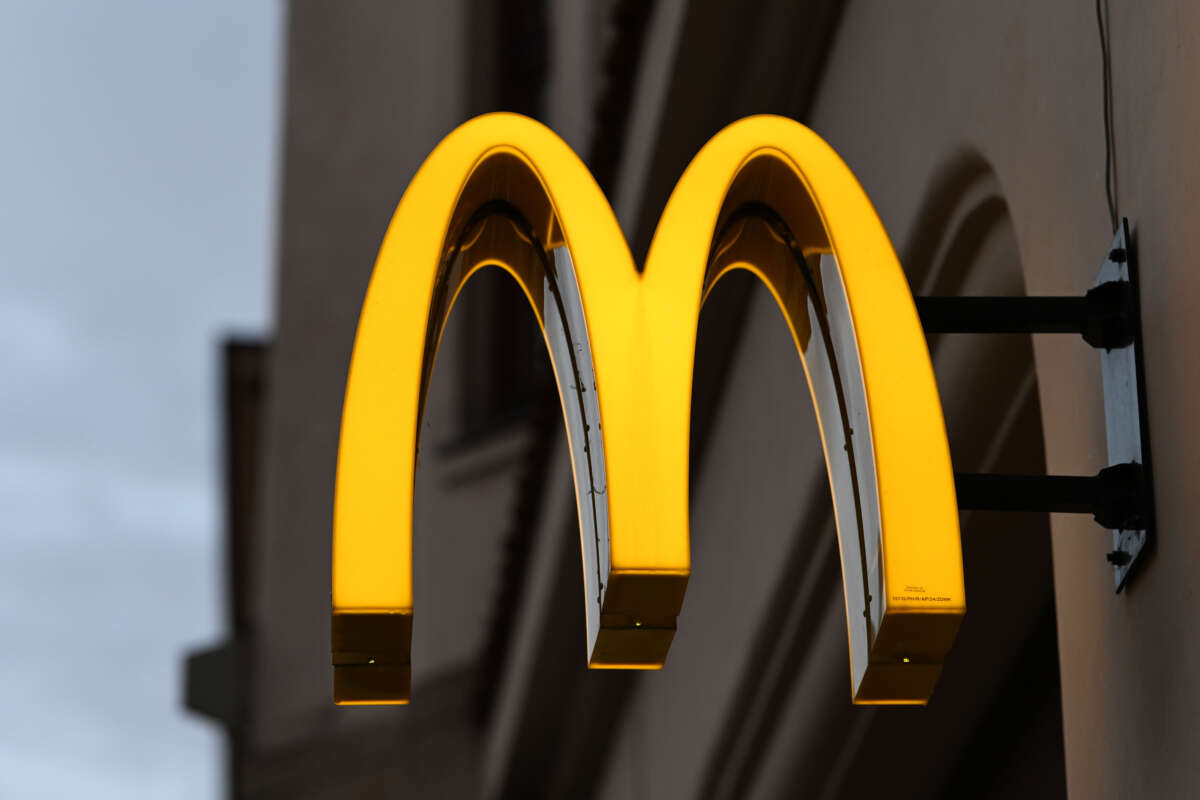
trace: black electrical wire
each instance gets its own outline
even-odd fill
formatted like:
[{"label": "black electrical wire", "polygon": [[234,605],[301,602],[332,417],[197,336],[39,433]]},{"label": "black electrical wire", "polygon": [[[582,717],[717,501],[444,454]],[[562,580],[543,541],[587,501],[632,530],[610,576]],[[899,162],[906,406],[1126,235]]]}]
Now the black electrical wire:
[{"label": "black electrical wire", "polygon": [[1105,143],[1105,188],[1108,208],[1112,230],[1116,231],[1118,224],[1117,183],[1116,160],[1114,142],[1113,105],[1112,100],[1111,55],[1108,28],[1102,6],[1107,4],[1102,0],[1096,0],[1095,6],[1100,42],[1102,62],[1103,104]]}]

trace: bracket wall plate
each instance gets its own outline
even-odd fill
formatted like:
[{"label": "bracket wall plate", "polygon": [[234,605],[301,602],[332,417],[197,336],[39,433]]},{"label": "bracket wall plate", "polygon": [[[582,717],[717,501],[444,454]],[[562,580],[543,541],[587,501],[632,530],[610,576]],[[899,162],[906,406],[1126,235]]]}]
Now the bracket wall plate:
[{"label": "bracket wall plate", "polygon": [[1126,219],[1122,219],[1105,260],[1097,275],[1096,285],[1115,283],[1127,285],[1130,297],[1127,307],[1131,318],[1125,323],[1131,336],[1124,346],[1101,349],[1101,361],[1108,457],[1109,465],[1140,463],[1140,488],[1142,513],[1139,526],[1112,530],[1113,548],[1107,559],[1113,564],[1114,584],[1117,593],[1123,589],[1148,551],[1154,535],[1153,486],[1149,453],[1149,438],[1137,264]]}]

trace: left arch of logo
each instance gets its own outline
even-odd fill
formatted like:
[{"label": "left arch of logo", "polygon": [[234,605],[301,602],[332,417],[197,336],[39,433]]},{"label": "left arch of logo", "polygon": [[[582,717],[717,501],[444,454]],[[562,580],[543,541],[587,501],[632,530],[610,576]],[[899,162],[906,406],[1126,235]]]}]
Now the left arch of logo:
[{"label": "left arch of logo", "polygon": [[506,270],[520,284],[545,334],[564,410],[579,509],[589,666],[658,669],[665,661],[689,577],[688,456],[693,359],[699,310],[711,287],[732,269],[747,269],[764,281],[789,324],[813,397],[828,471],[841,553],[855,703],[927,703],[966,607],[954,477],[929,353],[904,275],[876,212],[847,166],[821,138],[795,121],[769,116],[748,117],[719,132],[697,155],[678,182],[657,227],[644,272],[638,273],[610,206],[583,163],[551,130],[528,118],[502,113],[475,118],[445,137],[408,186],[385,236],[362,309],[346,388],[338,462],[333,535],[332,630],[335,702],[348,704],[408,702],[411,678],[413,489],[425,395],[443,327],[459,291],[474,272],[491,265]]}]

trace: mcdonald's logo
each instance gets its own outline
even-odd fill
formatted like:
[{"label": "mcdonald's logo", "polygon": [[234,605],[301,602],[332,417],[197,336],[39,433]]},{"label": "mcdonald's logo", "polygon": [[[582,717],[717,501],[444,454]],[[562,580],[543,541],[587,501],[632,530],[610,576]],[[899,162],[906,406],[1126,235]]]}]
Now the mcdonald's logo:
[{"label": "mcdonald's logo", "polygon": [[[425,396],[443,326],[461,288],[479,268],[498,266],[518,281],[542,328],[556,378],[571,451],[580,530],[589,667],[654,670],[665,663],[689,579],[688,457],[693,361],[699,311],[711,288],[730,270],[745,269],[762,279],[786,319],[802,362],[818,420],[832,494],[842,566],[854,703],[923,705],[931,694],[966,608],[953,472],[940,403],[924,334],[904,274],[880,220],[850,170],[821,138],[795,121],[769,116],[750,117],[728,126],[705,145],[680,178],[658,224],[644,271],[637,270],[611,208],[581,160],[551,130],[522,116],[492,113],[463,124],[437,146],[408,186],[386,233],[361,313],[345,395],[338,463],[333,536],[332,635],[335,701],[342,704],[408,703],[411,677],[413,488]],[[711,637],[723,634],[686,615],[683,624]],[[754,530],[729,530],[726,535],[754,539]]]}]

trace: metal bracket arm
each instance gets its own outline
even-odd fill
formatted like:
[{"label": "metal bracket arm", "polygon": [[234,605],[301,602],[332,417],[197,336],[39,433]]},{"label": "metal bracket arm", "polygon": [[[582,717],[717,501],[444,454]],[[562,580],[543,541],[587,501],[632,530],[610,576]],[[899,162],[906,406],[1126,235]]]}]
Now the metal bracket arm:
[{"label": "metal bracket arm", "polygon": [[1096,476],[1039,476],[956,473],[955,480],[959,509],[970,510],[1081,513],[1091,514],[1099,525],[1111,530],[1143,528],[1147,517],[1146,501],[1142,468],[1140,464],[1126,463],[1103,468]]},{"label": "metal bracket arm", "polygon": [[1135,300],[1128,281],[1108,281],[1092,288],[1082,297],[949,297],[933,296],[916,298],[917,309],[926,333],[1077,333],[1094,348],[1112,349],[1127,346],[1133,341],[1137,313],[1131,310]]}]

